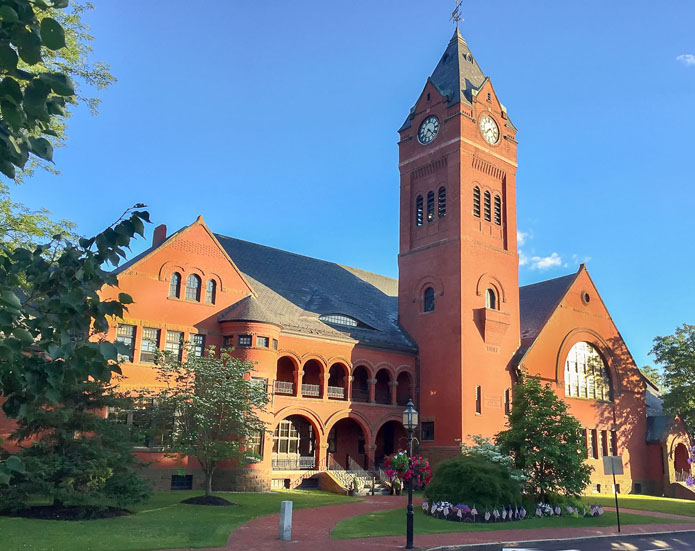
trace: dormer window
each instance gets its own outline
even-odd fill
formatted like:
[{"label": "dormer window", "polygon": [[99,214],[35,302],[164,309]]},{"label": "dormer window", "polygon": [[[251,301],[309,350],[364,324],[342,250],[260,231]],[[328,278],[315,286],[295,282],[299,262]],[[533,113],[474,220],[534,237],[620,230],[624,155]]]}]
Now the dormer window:
[{"label": "dormer window", "polygon": [[340,314],[331,314],[329,315],[323,315],[319,316],[319,320],[325,323],[333,325],[338,325],[348,327],[357,327],[361,324],[357,320],[349,316]]}]

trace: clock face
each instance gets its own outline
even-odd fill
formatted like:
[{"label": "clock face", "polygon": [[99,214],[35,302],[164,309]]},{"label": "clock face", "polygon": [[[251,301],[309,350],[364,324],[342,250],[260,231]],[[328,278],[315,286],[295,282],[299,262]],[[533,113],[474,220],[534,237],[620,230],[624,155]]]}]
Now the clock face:
[{"label": "clock face", "polygon": [[480,130],[485,141],[492,145],[496,144],[499,140],[500,134],[499,128],[495,120],[491,116],[487,114],[483,114],[480,118],[479,123]]},{"label": "clock face", "polygon": [[420,144],[426,145],[432,142],[437,135],[440,127],[439,121],[436,116],[428,116],[422,123],[418,131],[417,137]]}]

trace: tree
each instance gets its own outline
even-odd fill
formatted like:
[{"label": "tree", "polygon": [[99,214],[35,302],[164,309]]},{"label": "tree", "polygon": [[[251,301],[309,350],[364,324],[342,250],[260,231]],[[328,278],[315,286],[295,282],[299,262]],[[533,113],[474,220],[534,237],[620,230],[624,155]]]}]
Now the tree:
[{"label": "tree", "polygon": [[695,425],[695,325],[684,324],[677,328],[674,334],[663,337],[656,337],[650,354],[654,356],[657,363],[663,366],[663,380],[667,390],[664,396],[664,409],[671,415],[678,415],[691,430]]},{"label": "tree", "polygon": [[589,484],[592,468],[585,463],[586,454],[583,432],[579,421],[568,413],[568,406],[557,396],[549,385],[542,385],[539,379],[523,374],[514,389],[513,407],[507,423],[508,428],[497,435],[497,441],[502,452],[512,457],[516,468],[524,472],[527,477],[526,488],[528,493],[545,500],[552,494],[562,493],[571,496],[578,496]]},{"label": "tree", "polygon": [[16,420],[18,427],[12,438],[22,442],[34,437],[35,443],[16,454],[26,467],[26,473],[13,476],[10,487],[2,490],[1,503],[17,506],[29,493],[53,496],[58,503],[94,504],[107,497],[124,503],[142,498],[147,489],[138,485],[128,438],[121,428],[112,427],[97,413],[105,407],[117,404],[109,385],[114,374],[120,374],[116,354],[126,351],[119,345],[99,337],[107,331],[111,317],[122,317],[132,298],[120,293],[118,300],[101,301],[99,292],[106,285],[117,285],[117,277],[104,269],[118,264],[126,255],[125,249],[135,234],[143,235],[149,216],[146,211],[129,209],[115,224],[91,239],[80,239],[78,244],[59,237],[60,246],[49,243],[31,250],[21,247],[12,249],[0,244],[0,361],[0,397],[5,398],[2,408],[7,416]]},{"label": "tree", "polygon": [[164,354],[158,361],[158,378],[164,388],[157,392],[144,392],[144,398],[154,398],[158,408],[157,422],[168,425],[175,418],[175,428],[164,435],[164,446],[168,451],[184,456],[192,456],[198,460],[206,477],[205,496],[212,495],[212,479],[219,464],[224,461],[234,461],[240,464],[252,459],[246,451],[249,440],[262,438],[264,425],[259,416],[269,401],[266,387],[249,380],[253,364],[233,357],[224,348],[218,355],[211,346],[205,356],[197,356],[192,348],[188,350],[185,361],[181,361],[169,353]]},{"label": "tree", "polygon": [[649,365],[646,365],[640,368],[641,373],[644,375],[661,390],[664,390],[664,386],[663,375],[659,369]]}]

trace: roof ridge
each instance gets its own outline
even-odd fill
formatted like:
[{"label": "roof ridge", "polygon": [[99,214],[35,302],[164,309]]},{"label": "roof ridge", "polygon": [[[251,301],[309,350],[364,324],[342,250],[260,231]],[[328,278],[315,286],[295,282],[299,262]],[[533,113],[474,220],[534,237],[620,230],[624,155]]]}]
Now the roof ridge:
[{"label": "roof ridge", "polygon": [[556,281],[561,279],[570,277],[574,276],[579,272],[573,272],[568,274],[567,274],[553,278],[548,279],[520,286],[520,290],[522,288],[526,288],[531,287],[537,285],[545,284],[552,281]]}]

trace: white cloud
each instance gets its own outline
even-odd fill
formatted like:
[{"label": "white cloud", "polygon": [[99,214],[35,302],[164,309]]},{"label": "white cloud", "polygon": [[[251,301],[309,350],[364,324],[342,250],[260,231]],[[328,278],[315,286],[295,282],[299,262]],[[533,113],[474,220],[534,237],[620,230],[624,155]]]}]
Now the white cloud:
[{"label": "white cloud", "polygon": [[517,230],[517,241],[519,246],[524,245],[526,241],[526,239],[529,237],[529,233]]},{"label": "white cloud", "polygon": [[555,267],[562,266],[562,260],[558,253],[554,252],[549,256],[541,257],[537,256],[531,257],[529,262],[531,269],[538,270],[544,270]]},{"label": "white cloud", "polygon": [[682,61],[685,65],[690,66],[695,66],[695,54],[683,54],[676,57],[677,61]]},{"label": "white cloud", "polygon": [[519,250],[519,266],[523,266],[528,264],[529,260],[528,256],[521,250]]}]

